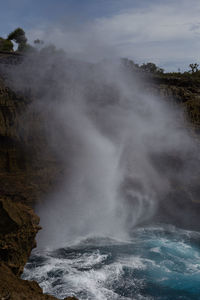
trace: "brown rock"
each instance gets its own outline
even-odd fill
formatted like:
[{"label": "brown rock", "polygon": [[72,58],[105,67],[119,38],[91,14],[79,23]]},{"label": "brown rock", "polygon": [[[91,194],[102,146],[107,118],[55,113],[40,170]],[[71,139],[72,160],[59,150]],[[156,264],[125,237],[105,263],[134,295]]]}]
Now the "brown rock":
[{"label": "brown rock", "polygon": [[[58,162],[53,152],[48,148],[44,133],[42,119],[37,113],[29,112],[30,99],[25,99],[25,97],[14,93],[5,83],[0,75],[0,300],[43,300],[52,300],[57,298],[43,294],[42,290],[36,282],[31,282],[23,280],[19,278],[28,259],[32,250],[36,245],[35,238],[36,234],[40,228],[38,225],[39,219],[29,206],[37,201],[52,188],[54,182],[54,178],[58,178],[60,173],[60,167],[58,167]],[[9,63],[9,54],[5,58]],[[71,300],[76,298],[65,298]],[[0,53],[0,60],[2,59]]]},{"label": "brown rock", "polygon": [[26,264],[32,249],[36,246],[35,240],[35,236],[40,228],[38,225],[39,223],[39,218],[34,213],[32,209],[23,204],[19,203],[13,203],[9,198],[3,197],[5,198],[0,198],[0,261],[9,267],[16,275],[20,275],[23,271],[24,265]]},{"label": "brown rock", "polygon": [[[54,188],[55,184],[55,178],[60,178],[63,168],[59,162],[57,157],[47,141],[45,131],[44,118],[41,116],[42,112],[34,111],[31,105],[31,100],[27,97],[20,95],[18,95],[10,89],[0,75],[0,195],[8,196],[11,199],[16,202],[21,202],[32,205],[39,201],[41,198]],[[0,56],[0,64],[1,62],[1,54]]]},{"label": "brown rock", "polygon": [[[36,282],[23,280],[19,278],[30,255],[32,248],[36,246],[35,238],[36,234],[40,228],[38,225],[39,221],[39,217],[35,215],[31,208],[21,203],[14,203],[9,198],[1,197],[0,200],[0,300],[56,300],[56,298],[52,296],[43,294],[42,290]],[[73,297],[69,297],[65,300],[77,300]]]},{"label": "brown rock", "polygon": [[0,299],[3,300],[56,300],[56,298],[52,296],[48,295],[43,295],[42,290],[36,282],[23,280],[14,275],[10,269],[4,264],[0,263]]}]

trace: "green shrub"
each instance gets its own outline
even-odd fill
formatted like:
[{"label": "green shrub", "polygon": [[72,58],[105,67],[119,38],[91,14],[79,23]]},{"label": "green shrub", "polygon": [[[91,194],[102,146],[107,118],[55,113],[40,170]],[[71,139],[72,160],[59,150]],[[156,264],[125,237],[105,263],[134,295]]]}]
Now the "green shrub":
[{"label": "green shrub", "polygon": [[0,51],[4,51],[11,52],[13,51],[13,44],[10,40],[6,39],[0,37]]},{"label": "green shrub", "polygon": [[27,46],[27,38],[26,38],[24,30],[22,28],[18,28],[16,29],[8,35],[8,40],[12,40],[18,44],[18,48],[17,51],[24,52],[22,51],[26,50]]}]

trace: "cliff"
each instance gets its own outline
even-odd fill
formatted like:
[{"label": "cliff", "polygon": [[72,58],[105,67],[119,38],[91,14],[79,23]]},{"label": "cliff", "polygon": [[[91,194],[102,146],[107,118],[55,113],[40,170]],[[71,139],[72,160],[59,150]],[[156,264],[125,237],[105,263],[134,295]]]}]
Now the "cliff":
[{"label": "cliff", "polygon": [[200,74],[180,74],[175,76],[172,74],[163,74],[165,75],[155,76],[152,83],[152,90],[155,94],[157,92],[161,97],[165,98],[169,101],[171,100],[175,104],[179,105],[185,110],[185,116],[186,120],[188,120],[191,127],[195,133],[200,134]]},{"label": "cliff", "polygon": [[[29,108],[31,105],[31,101],[13,92],[10,88],[6,86],[2,76],[0,76],[0,299],[21,300],[40,300],[44,299],[48,300],[52,300],[57,298],[42,293],[42,290],[36,282],[31,282],[20,279],[20,276],[33,248],[36,246],[35,237],[39,229],[39,218],[34,212],[31,207],[45,194],[52,189],[56,182],[55,177],[59,178],[61,168],[55,155],[47,145],[43,131],[43,126],[41,118],[33,112],[29,114]],[[68,297],[69,300],[74,298]],[[6,60],[8,59],[6,54]]]},{"label": "cliff", "polygon": [[29,113],[29,108],[32,102],[19,95],[16,95],[11,89],[6,86],[2,78],[0,78],[0,155],[0,189],[1,195],[5,195],[14,201],[21,201],[32,205],[44,194],[50,189],[55,177],[59,177],[58,161],[55,155],[47,145],[45,135],[43,132],[43,125],[42,120],[38,115],[33,112]]},{"label": "cliff", "polygon": [[[10,89],[5,83],[3,76],[0,76],[0,191],[0,299],[39,299],[56,299],[51,296],[43,295],[41,289],[36,282],[30,282],[19,279],[33,247],[35,247],[35,236],[39,229],[39,219],[34,213],[31,207],[40,200],[45,195],[54,189],[62,174],[63,168],[56,154],[47,142],[44,131],[44,127],[42,116],[35,113],[32,104],[31,98],[17,94]],[[185,111],[185,116],[190,122],[193,133],[198,135],[200,132],[200,96],[199,79],[186,78],[167,75],[149,77],[144,88],[152,94],[157,94],[165,101],[171,101],[172,104],[182,106]],[[195,205],[191,199],[186,199],[184,204],[186,208],[193,210],[194,205],[194,213],[198,214],[200,208],[199,199],[195,199]],[[3,60],[4,64],[9,64],[9,55],[0,53],[0,60]],[[178,192],[177,196],[173,195],[171,199],[176,201],[179,209],[180,203],[176,200],[183,196]],[[18,63],[21,58],[12,55],[11,64]],[[167,213],[167,202],[163,202],[166,204],[163,209]]]},{"label": "cliff", "polygon": [[[35,237],[36,234],[40,228],[38,225],[40,219],[36,216],[31,208],[21,203],[15,203],[10,199],[6,197],[1,197],[0,200],[0,299],[20,300],[24,299],[31,300],[40,300],[44,299],[48,300],[52,300],[57,298],[47,295],[43,295],[42,290],[36,282],[31,282],[20,279],[20,275],[22,274],[24,266],[28,259],[32,249],[36,246]],[[69,300],[74,298],[65,298]]]}]

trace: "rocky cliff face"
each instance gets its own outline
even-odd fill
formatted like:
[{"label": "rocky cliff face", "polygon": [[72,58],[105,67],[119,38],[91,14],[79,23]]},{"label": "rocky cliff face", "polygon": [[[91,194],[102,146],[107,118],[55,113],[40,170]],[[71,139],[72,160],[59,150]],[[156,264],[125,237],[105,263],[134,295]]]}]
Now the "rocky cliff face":
[{"label": "rocky cliff face", "polygon": [[3,196],[0,200],[0,261],[4,262],[12,271],[12,272],[18,276],[23,272],[23,268],[26,263],[32,249],[36,246],[35,240],[35,236],[39,229],[39,219],[30,208],[21,203],[14,203],[11,199]]},{"label": "rocky cliff face", "polygon": [[[39,222],[39,217],[35,215],[35,214],[31,208],[21,203],[14,203],[10,198],[1,196],[0,199],[0,300],[50,300],[56,300],[56,298],[52,296],[43,294],[42,290],[36,282],[26,281],[19,278],[30,255],[32,249],[36,246],[35,237],[40,227],[38,226]],[[76,300],[76,298],[68,297],[64,300]]]},{"label": "rocky cliff face", "polygon": [[[14,201],[21,201],[33,205],[44,195],[53,188],[56,183],[54,178],[59,179],[64,171],[61,164],[47,141],[44,131],[44,127],[42,115],[38,115],[38,112],[34,111],[30,97],[24,97],[13,92],[5,83],[5,82],[0,74],[0,172],[0,190],[1,194],[9,197]],[[155,77],[145,80],[146,84],[144,88],[152,94],[159,95],[163,100],[182,107],[185,112],[185,118],[190,121],[192,132],[200,134],[200,94],[199,81],[190,79],[176,78],[168,76],[164,77]],[[0,63],[2,58],[0,54]]]},{"label": "rocky cliff face", "polygon": [[190,126],[194,133],[200,134],[200,82],[198,77],[192,78],[190,75],[186,76],[175,77],[168,75],[164,77],[155,77],[151,82],[149,88],[152,93],[157,94],[162,97],[162,98],[183,108],[185,112],[185,117],[187,121],[189,121]]},{"label": "rocky cliff face", "polygon": [[[35,245],[35,235],[39,229],[38,225],[39,219],[30,207],[36,203],[56,185],[56,179],[59,179],[63,171],[60,162],[51,148],[48,144],[45,137],[42,117],[35,113],[33,109],[29,109],[32,104],[30,98],[26,98],[15,93],[6,85],[1,75],[0,78],[0,300],[11,299],[16,300],[29,299],[55,299],[54,297],[43,295],[41,290],[37,283],[21,280],[19,277],[29,256],[32,249]],[[200,130],[200,106],[199,85],[192,82],[185,82],[181,79],[175,78],[154,78],[144,87],[151,93],[160,95],[165,100],[170,101],[175,104],[180,104],[185,110],[186,116],[191,122],[194,132],[198,133]],[[195,211],[198,211],[199,205],[195,202]],[[10,59],[6,56],[6,63]],[[15,57],[12,62],[16,62]],[[163,208],[166,212],[167,207]]]},{"label": "rocky cliff face", "polygon": [[[37,300],[43,299],[50,300],[57,299],[47,295],[43,295],[42,290],[36,282],[31,282],[20,279],[20,276],[27,261],[32,249],[36,246],[35,237],[36,234],[40,228],[38,225],[39,219],[34,213],[31,208],[21,203],[14,203],[10,198],[2,197],[0,199],[0,299],[4,300],[8,299],[13,300]],[[74,298],[66,298],[70,300]]]},{"label": "rocky cliff face", "polygon": [[0,163],[0,190],[1,194],[9,197],[14,201],[22,201],[31,205],[41,198],[50,189],[53,184],[55,177],[59,177],[60,170],[58,167],[58,161],[55,155],[51,149],[47,147],[47,143],[43,131],[43,123],[41,117],[33,112],[29,113],[29,108],[31,105],[31,101],[14,93],[11,89],[6,86],[2,78],[0,78]]},{"label": "rocky cliff face", "polygon": [[[42,127],[42,122],[39,116],[29,113],[29,108],[31,104],[30,100],[16,94],[12,90],[6,86],[2,77],[0,75],[0,299],[4,300],[8,299],[13,300],[40,300],[44,299],[48,300],[52,300],[57,298],[42,293],[42,290],[36,282],[30,282],[20,279],[24,267],[30,255],[32,249],[36,246],[35,237],[39,229],[39,217],[35,215],[31,207],[45,194],[53,188],[55,183],[54,177],[58,178],[61,171],[58,160],[53,152],[47,146]],[[69,300],[74,298],[68,297]]]}]

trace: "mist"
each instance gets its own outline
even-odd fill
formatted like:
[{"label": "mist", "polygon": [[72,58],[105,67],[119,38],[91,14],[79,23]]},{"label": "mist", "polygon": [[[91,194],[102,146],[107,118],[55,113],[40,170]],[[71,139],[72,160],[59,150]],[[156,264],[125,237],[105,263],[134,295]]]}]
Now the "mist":
[{"label": "mist", "polygon": [[175,106],[145,91],[144,84],[137,74],[128,71],[120,60],[102,60],[107,55],[102,51],[102,59],[97,63],[83,62],[79,54],[77,59],[65,53],[57,51],[47,51],[27,55],[21,64],[14,66],[8,73],[9,83],[17,92],[24,93],[29,92],[34,100],[29,109],[34,111],[43,117],[46,135],[50,147],[54,149],[62,164],[64,170],[62,180],[53,194],[49,195],[41,204],[36,207],[36,211],[40,217],[42,229],[38,237],[38,246],[60,247],[78,239],[89,236],[102,236],[123,239],[127,239],[134,227],[152,220],[156,213],[160,202],[166,200],[167,196],[174,187],[187,186],[197,183],[197,176],[198,172],[196,164],[198,157],[196,143],[187,128],[183,112]]}]

